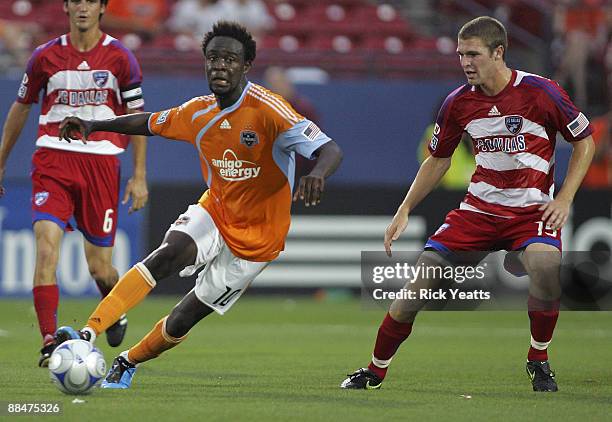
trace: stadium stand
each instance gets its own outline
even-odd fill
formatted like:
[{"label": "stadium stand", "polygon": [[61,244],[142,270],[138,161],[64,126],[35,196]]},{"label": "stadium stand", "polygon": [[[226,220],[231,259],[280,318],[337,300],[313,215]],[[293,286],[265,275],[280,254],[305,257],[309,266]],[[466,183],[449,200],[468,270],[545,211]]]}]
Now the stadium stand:
[{"label": "stadium stand", "polygon": [[[410,22],[411,2],[401,1],[331,0],[266,0],[266,5],[276,24],[259,41],[258,61],[254,72],[259,73],[272,64],[286,67],[303,66],[317,66],[335,76],[345,77],[358,76],[440,78],[459,76],[453,45],[449,46],[450,39],[443,45],[437,32]],[[199,73],[201,69],[199,42],[182,34],[175,34],[165,27],[152,39],[143,40],[128,31],[109,31],[134,50],[146,73]],[[5,0],[0,3],[0,18],[17,22],[36,22],[44,28],[45,38],[63,33],[67,30],[62,8],[56,2],[36,0]],[[449,14],[465,12],[466,7],[490,12],[501,4],[520,11],[509,16],[529,34],[535,37],[541,37],[543,13],[547,0],[536,1],[532,7],[526,9],[523,1],[507,0],[498,3],[491,0],[467,0],[466,2],[442,1],[437,12]],[[178,0],[168,0],[169,9]]]}]

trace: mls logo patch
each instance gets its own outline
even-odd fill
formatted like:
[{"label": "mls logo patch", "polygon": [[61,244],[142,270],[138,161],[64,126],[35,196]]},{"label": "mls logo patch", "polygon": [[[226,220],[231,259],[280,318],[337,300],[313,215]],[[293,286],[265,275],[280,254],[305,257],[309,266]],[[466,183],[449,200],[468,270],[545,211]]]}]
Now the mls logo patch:
[{"label": "mls logo patch", "polygon": [[166,122],[166,121],[171,110],[166,110],[159,114],[159,115],[157,119],[156,120],[155,124],[160,125]]},{"label": "mls logo patch", "polygon": [[250,148],[251,147],[258,144],[259,142],[258,136],[256,132],[249,130],[243,130],[240,134],[240,143],[245,145]]},{"label": "mls logo patch", "polygon": [[190,219],[190,217],[186,215],[182,215],[175,221],[174,225],[178,225],[185,224],[189,223]]},{"label": "mls logo patch", "polygon": [[438,139],[435,135],[433,135],[430,142],[430,148],[435,151],[438,145],[439,140]]},{"label": "mls logo patch", "polygon": [[515,116],[506,116],[505,119],[505,125],[509,132],[514,135],[518,134],[522,128],[523,122],[523,117],[514,115]]},{"label": "mls logo patch", "polygon": [[434,234],[435,235],[437,235],[449,228],[451,226],[447,223],[445,223],[441,225]]},{"label": "mls logo patch", "polygon": [[34,202],[36,206],[40,206],[44,204],[47,200],[49,196],[49,192],[44,191],[35,193],[34,198]]},{"label": "mls logo patch", "polygon": [[93,72],[93,78],[96,85],[101,88],[105,86],[108,80],[109,76],[109,72],[107,71],[95,71],[97,72]]}]

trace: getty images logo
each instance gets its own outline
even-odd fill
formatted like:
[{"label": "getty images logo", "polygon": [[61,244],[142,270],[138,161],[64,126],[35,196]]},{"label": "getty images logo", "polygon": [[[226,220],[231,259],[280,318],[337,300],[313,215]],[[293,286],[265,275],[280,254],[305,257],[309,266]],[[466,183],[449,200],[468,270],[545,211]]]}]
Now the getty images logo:
[{"label": "getty images logo", "polygon": [[241,181],[258,177],[261,171],[261,167],[252,162],[238,159],[235,153],[230,148],[224,151],[222,159],[212,159],[212,165],[218,169],[219,174],[224,180],[231,181]]}]

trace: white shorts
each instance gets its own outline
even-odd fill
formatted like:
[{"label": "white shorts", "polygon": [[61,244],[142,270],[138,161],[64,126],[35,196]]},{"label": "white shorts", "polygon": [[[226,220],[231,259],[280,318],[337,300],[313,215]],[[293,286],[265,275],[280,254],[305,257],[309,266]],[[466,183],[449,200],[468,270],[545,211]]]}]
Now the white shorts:
[{"label": "white shorts", "polygon": [[269,263],[249,261],[236,257],[226,244],[209,213],[199,204],[189,205],[186,212],[180,215],[176,221],[171,225],[166,234],[171,231],[179,231],[187,234],[194,240],[197,246],[197,256],[194,264],[185,268],[178,274],[182,277],[188,277],[196,273],[201,267],[206,266],[199,274],[193,291],[199,300],[220,314],[224,314],[238,299],[256,277]]}]

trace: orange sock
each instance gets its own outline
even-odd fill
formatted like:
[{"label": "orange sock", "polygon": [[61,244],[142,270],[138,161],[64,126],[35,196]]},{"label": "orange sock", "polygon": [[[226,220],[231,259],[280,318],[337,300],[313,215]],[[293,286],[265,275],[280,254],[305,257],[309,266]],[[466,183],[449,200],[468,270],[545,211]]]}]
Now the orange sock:
[{"label": "orange sock", "polygon": [[120,316],[139,303],[143,300],[156,284],[156,282],[147,268],[142,263],[138,263],[121,277],[109,294],[101,301],[95,310],[88,319],[87,325],[98,335],[103,332],[120,318]]},{"label": "orange sock", "polygon": [[174,347],[184,340],[187,336],[176,338],[169,335],[166,330],[166,324],[167,316],[160,320],[148,334],[137,344],[128,350],[128,360],[135,364],[144,362],[155,358],[161,354],[161,353]]}]

